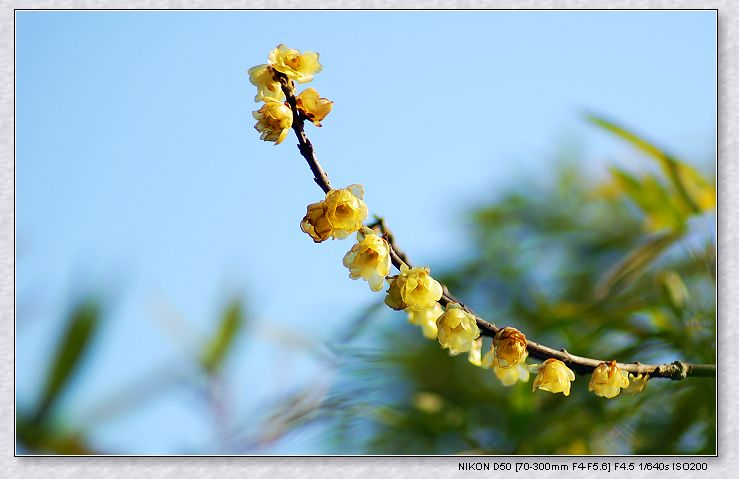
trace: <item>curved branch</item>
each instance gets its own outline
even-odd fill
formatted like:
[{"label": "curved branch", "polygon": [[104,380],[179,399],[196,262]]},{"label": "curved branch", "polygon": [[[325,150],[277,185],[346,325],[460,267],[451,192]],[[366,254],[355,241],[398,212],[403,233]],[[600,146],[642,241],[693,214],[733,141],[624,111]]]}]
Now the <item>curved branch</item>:
[{"label": "curved branch", "polygon": [[[293,114],[293,122],[292,127],[298,140],[298,149],[307,162],[314,176],[314,180],[325,193],[331,190],[327,174],[318,161],[313,147],[304,130],[305,117],[297,108],[293,83],[283,73],[275,72],[275,79],[279,81]],[[711,364],[693,364],[679,361],[667,364],[651,365],[638,363],[617,363],[618,368],[635,375],[648,374],[650,378],[662,378],[674,380],[682,380],[688,377],[716,377],[716,366]],[[564,349],[557,350],[527,339],[527,349],[530,356],[542,360],[551,358],[560,360],[578,374],[589,374],[600,364],[607,361],[572,355]],[[381,233],[390,246],[390,256],[393,265],[399,270],[402,265],[412,266],[406,255],[396,245],[394,236],[385,224],[384,219],[378,218],[367,226]],[[451,294],[443,284],[443,293],[439,303],[445,307],[451,303],[458,303],[465,310],[474,316],[482,336],[495,337],[500,328],[478,316],[474,311]]]}]

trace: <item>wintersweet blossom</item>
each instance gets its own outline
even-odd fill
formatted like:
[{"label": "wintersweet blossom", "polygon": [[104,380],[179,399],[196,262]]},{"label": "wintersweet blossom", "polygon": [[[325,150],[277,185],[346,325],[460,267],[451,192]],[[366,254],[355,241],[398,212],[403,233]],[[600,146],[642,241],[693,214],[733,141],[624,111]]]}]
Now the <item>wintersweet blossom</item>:
[{"label": "wintersweet blossom", "polygon": [[357,232],[357,241],[346,254],[343,259],[343,265],[350,270],[349,276],[353,279],[363,278],[368,281],[371,291],[379,291],[383,288],[385,277],[389,274],[390,268],[390,259],[389,246],[386,240],[367,227],[364,227]]},{"label": "wintersweet blossom", "polygon": [[575,374],[560,360],[549,358],[543,362],[543,364],[537,367],[538,373],[534,381],[532,391],[538,388],[547,391],[554,393],[562,392],[565,396],[569,396],[570,392],[571,382],[575,380]]},{"label": "wintersweet blossom", "polygon": [[502,368],[508,368],[518,363],[526,357],[527,353],[526,349],[527,343],[525,335],[515,328],[511,327],[506,327],[498,331],[494,339],[494,348],[496,361],[496,365]]},{"label": "wintersweet blossom", "polygon": [[296,106],[314,125],[319,127],[322,126],[321,122],[331,111],[333,106],[333,102],[325,98],[320,98],[318,91],[313,88],[307,88],[299,94],[296,100]]},{"label": "wintersweet blossom", "polygon": [[269,60],[271,67],[280,72],[285,74],[288,78],[302,84],[311,81],[314,75],[322,70],[322,66],[319,62],[319,54],[314,52],[308,51],[301,53],[299,50],[291,49],[282,43],[270,52],[269,56]]},{"label": "wintersweet blossom", "polygon": [[421,326],[424,337],[432,340],[437,339],[438,329],[435,321],[445,312],[441,305],[437,301],[432,307],[416,311],[408,309],[406,310],[408,314],[408,321],[414,325]]},{"label": "wintersweet blossom", "polygon": [[390,285],[385,301],[388,306],[396,310],[409,309],[415,311],[423,310],[432,307],[441,297],[443,292],[440,284],[431,277],[429,268],[425,267],[417,267],[411,268],[401,265],[400,275],[387,278]]},{"label": "wintersweet blossom", "polygon": [[629,385],[628,374],[619,368],[615,360],[608,363],[603,362],[594,369],[590,380],[588,389],[593,392],[598,396],[608,398],[612,398],[616,396],[620,393],[622,388],[627,388]]},{"label": "wintersweet blossom", "polygon": [[447,307],[446,311],[437,319],[438,339],[441,347],[449,349],[449,355],[456,355],[460,353],[469,351],[472,347],[474,340],[480,336],[480,332],[476,322],[475,317],[466,311],[458,303],[450,303]]},{"label": "wintersweet blossom", "polygon": [[355,184],[346,188],[330,190],[323,201],[309,205],[305,216],[301,222],[301,230],[310,235],[314,242],[319,243],[331,237],[341,239],[345,238],[360,229],[368,212],[367,207],[363,200],[363,186]]},{"label": "wintersweet blossom", "polygon": [[263,64],[250,68],[248,71],[250,82],[257,87],[257,95],[254,97],[256,102],[262,101],[266,97],[270,97],[279,100],[284,100],[284,95],[280,83],[274,79],[274,71],[269,65]]},{"label": "wintersweet blossom", "polygon": [[253,116],[257,121],[254,128],[261,133],[260,139],[267,141],[271,141],[277,144],[281,143],[287,136],[292,125],[293,117],[292,110],[282,102],[274,98],[268,97],[264,97],[265,104],[257,111],[253,112]]}]

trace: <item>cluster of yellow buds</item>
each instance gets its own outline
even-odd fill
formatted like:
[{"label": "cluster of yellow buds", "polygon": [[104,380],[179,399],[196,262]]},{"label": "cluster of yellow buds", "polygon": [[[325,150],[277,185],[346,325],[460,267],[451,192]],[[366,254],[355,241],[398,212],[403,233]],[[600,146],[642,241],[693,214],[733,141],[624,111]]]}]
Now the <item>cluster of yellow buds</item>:
[{"label": "cluster of yellow buds", "polygon": [[[281,44],[269,53],[269,64],[258,65],[248,70],[250,82],[257,87],[256,102],[264,101],[264,105],[252,115],[257,122],[254,128],[261,133],[260,139],[280,144],[286,137],[294,121],[293,112],[289,104],[284,102],[285,96],[279,77],[282,76],[288,80],[284,85],[292,95],[294,91],[294,82],[306,83],[312,80],[314,75],[322,70],[318,53],[307,51],[303,53]],[[308,88],[299,94],[295,100],[296,110],[316,126],[321,126],[321,122],[332,109],[333,102],[319,96],[318,92],[313,88]]]},{"label": "cluster of yellow buds", "polygon": [[[562,361],[550,357],[541,364],[526,365],[528,343],[525,334],[513,327],[498,329],[487,354],[482,355],[483,341],[476,317],[460,304],[448,303],[445,310],[439,302],[443,295],[443,287],[431,275],[428,267],[410,267],[401,262],[398,275],[389,276],[391,264],[391,246],[386,239],[364,224],[368,213],[362,185],[354,184],[342,189],[330,189],[323,200],[309,205],[299,227],[318,244],[330,238],[343,239],[356,232],[357,241],[345,255],[343,261],[351,279],[365,279],[373,292],[381,291],[386,280],[389,286],[385,300],[386,305],[395,310],[405,310],[410,323],[421,327],[425,338],[434,339],[453,356],[467,351],[469,363],[485,369],[491,369],[503,386],[511,386],[519,382],[528,382],[531,372],[537,373],[532,388],[568,396],[576,374]],[[295,97],[295,83],[307,83],[322,69],[318,53],[307,51],[303,53],[281,44],[269,53],[269,64],[258,65],[248,71],[251,83],[257,87],[256,102],[263,101],[264,105],[253,113],[261,139],[278,144],[284,140],[293,124],[295,114],[299,121],[308,120],[318,127],[332,108],[333,102],[321,97],[315,88],[308,88]],[[645,389],[649,376],[628,374],[613,361],[600,363],[592,373],[588,389],[601,397],[612,398],[622,393],[638,393]]]}]

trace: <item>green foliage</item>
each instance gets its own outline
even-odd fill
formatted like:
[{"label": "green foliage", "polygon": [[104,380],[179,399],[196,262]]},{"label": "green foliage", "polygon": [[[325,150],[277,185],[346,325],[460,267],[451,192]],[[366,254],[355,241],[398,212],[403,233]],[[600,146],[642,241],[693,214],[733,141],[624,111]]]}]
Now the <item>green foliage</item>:
[{"label": "green foliage", "polygon": [[[88,352],[96,339],[99,326],[103,321],[103,311],[95,300],[88,298],[73,308],[65,323],[64,331],[50,360],[45,381],[35,410],[24,404],[19,404],[16,417],[17,440],[22,452],[49,454],[81,454],[90,455],[103,453],[90,444],[87,438],[90,431],[86,428],[78,428],[63,421],[64,411],[59,405],[59,400],[84,362],[95,362]],[[200,366],[195,375],[186,376],[191,387],[207,394],[219,380],[219,373],[244,327],[246,320],[241,300],[233,299],[223,311],[217,327],[210,337],[199,347],[199,352],[189,359]],[[155,398],[165,390],[181,385],[181,372],[176,368],[167,367],[128,386],[124,386],[109,399],[91,408],[89,419],[122,415]],[[96,425],[94,420],[89,426]]]},{"label": "green foliage", "polygon": [[613,168],[612,172],[617,186],[646,213],[649,226],[654,231],[666,226],[675,229],[683,228],[685,222],[691,214],[699,214],[715,207],[715,187],[700,174],[695,168],[677,159],[636,134],[613,122],[597,115],[587,115],[587,120],[635,146],[657,162],[668,181],[667,185],[654,176],[646,175],[640,180],[623,171]]}]

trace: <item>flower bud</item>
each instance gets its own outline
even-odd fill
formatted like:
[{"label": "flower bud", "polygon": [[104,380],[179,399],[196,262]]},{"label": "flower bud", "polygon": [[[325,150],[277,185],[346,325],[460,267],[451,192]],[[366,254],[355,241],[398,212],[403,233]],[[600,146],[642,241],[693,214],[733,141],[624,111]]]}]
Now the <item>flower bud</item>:
[{"label": "flower bud", "polygon": [[308,234],[317,243],[324,241],[330,237],[342,239],[359,230],[368,213],[366,205],[363,200],[363,186],[354,184],[346,188],[330,190],[323,201],[309,205],[305,216],[301,222],[301,230]]},{"label": "flower bud", "polygon": [[435,321],[445,312],[438,302],[430,308],[415,311],[408,309],[408,321],[412,324],[419,326],[421,326],[424,337],[432,340],[437,339],[438,329]]},{"label": "flower bud", "polygon": [[264,97],[265,104],[257,111],[253,112],[253,116],[257,121],[255,128],[261,135],[260,139],[267,141],[272,141],[278,144],[282,142],[288,134],[292,125],[293,117],[292,110],[279,100],[269,97]]},{"label": "flower bud", "polygon": [[401,296],[399,284],[398,279],[402,276],[396,275],[387,278],[389,286],[386,296],[384,300],[385,304],[391,308],[397,311],[404,310],[407,308],[407,304],[403,300]]},{"label": "flower bud", "polygon": [[285,74],[288,78],[302,84],[311,81],[314,75],[322,70],[322,66],[319,62],[319,54],[314,52],[308,51],[302,54],[297,50],[291,49],[284,44],[280,44],[273,50],[269,53],[269,60],[271,67],[280,72]]},{"label": "flower bud", "polygon": [[368,281],[371,291],[380,291],[383,286],[385,278],[389,273],[390,269],[390,261],[389,246],[386,240],[367,227],[365,227],[357,232],[357,242],[343,258],[343,265],[350,270],[350,278],[355,279],[362,278]]},{"label": "flower bud", "polygon": [[538,388],[547,391],[554,393],[562,392],[565,396],[569,396],[570,392],[571,382],[575,380],[575,374],[560,360],[549,358],[539,367],[539,371],[534,381],[532,391]]},{"label": "flower bud", "polygon": [[314,125],[319,127],[322,126],[320,122],[332,111],[333,102],[325,98],[319,98],[319,92],[313,88],[308,88],[300,93],[296,100],[296,106]]},{"label": "flower bud", "polygon": [[634,394],[641,393],[645,388],[649,379],[649,375],[641,374],[634,376],[633,374],[629,373],[628,377],[629,381],[629,385],[623,392],[626,394]]},{"label": "flower bud", "polygon": [[518,363],[526,357],[526,348],[527,344],[525,335],[516,329],[511,327],[506,327],[498,331],[494,339],[494,346],[496,360],[496,364],[502,368],[508,368]]},{"label": "flower bud", "polygon": [[444,348],[449,348],[449,355],[456,355],[462,352],[466,352],[470,350],[475,339],[481,335],[474,316],[462,309],[460,305],[455,303],[450,303],[447,307],[446,312],[437,319],[438,337],[440,345]]},{"label": "flower bud", "polygon": [[254,97],[256,102],[262,101],[266,96],[280,101],[284,99],[284,95],[280,83],[274,79],[274,70],[268,65],[264,64],[250,68],[248,71],[250,82],[257,87],[257,95]]}]

